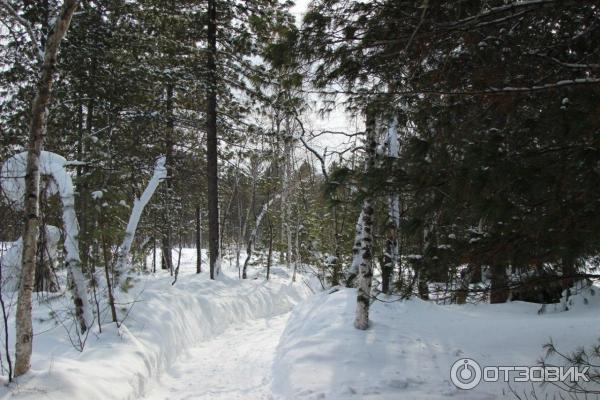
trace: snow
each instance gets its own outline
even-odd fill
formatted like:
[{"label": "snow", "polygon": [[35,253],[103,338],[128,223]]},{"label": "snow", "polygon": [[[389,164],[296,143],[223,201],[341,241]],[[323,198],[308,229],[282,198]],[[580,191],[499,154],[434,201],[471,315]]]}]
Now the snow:
[{"label": "snow", "polygon": [[[0,283],[3,291],[16,291],[18,288],[18,284],[20,276],[22,251],[22,238],[20,238],[11,245],[5,253],[0,256],[0,264],[2,268],[2,280]],[[47,255],[51,260],[56,261],[57,257],[58,244],[60,239],[60,231],[57,227],[49,225],[45,226],[46,247],[45,250]]]},{"label": "snow", "polygon": [[[180,275],[176,285],[167,271],[133,276],[132,285],[126,292],[117,289],[120,319],[127,316],[120,328],[109,322],[103,302],[102,334],[95,326],[82,353],[72,346],[64,329],[48,315],[66,308],[69,301],[62,296],[36,302],[34,306],[34,341],[33,370],[9,388],[0,386],[0,399],[142,399],[155,400],[203,399],[343,400],[449,399],[481,400],[512,398],[505,383],[482,383],[473,390],[463,391],[453,386],[449,379],[451,366],[457,359],[469,357],[484,365],[536,365],[544,353],[542,346],[551,340],[564,353],[597,343],[597,327],[600,321],[600,287],[570,297],[567,312],[562,304],[545,307],[546,312],[539,315],[540,305],[521,302],[440,306],[417,299],[402,301],[393,296],[383,296],[370,307],[370,328],[363,332],[353,328],[357,290],[336,287],[310,297],[306,277],[296,284],[291,283],[291,270],[277,265],[272,266],[271,281],[264,281],[265,266],[254,262],[247,280],[236,280],[235,256],[223,258],[223,274],[215,281],[208,280],[208,273],[195,274],[195,249],[183,249]],[[539,398],[545,398],[545,391],[553,390],[553,386],[535,387]],[[532,386],[512,384],[516,389],[530,391]],[[14,333],[14,322],[11,316],[9,331]]]},{"label": "snow", "polygon": [[[216,281],[208,280],[208,273],[195,274],[195,249],[184,249],[179,280],[172,286],[172,276],[162,271],[155,275],[139,275],[133,281],[133,287],[126,292],[118,291],[120,318],[127,316],[120,328],[106,321],[108,317],[104,311],[102,334],[95,325],[82,352],[77,351],[71,344],[64,329],[49,317],[49,313],[64,308],[69,301],[59,297],[34,304],[34,335],[32,370],[9,389],[4,386],[0,387],[0,398],[5,399],[137,399],[147,394],[152,398],[164,398],[153,393],[162,375],[167,385],[191,354],[207,355],[212,351],[225,351],[219,357],[206,364],[206,368],[215,368],[211,375],[216,378],[222,365],[233,367],[234,357],[242,349],[229,346],[236,331],[227,329],[244,327],[248,335],[261,330],[260,325],[283,324],[286,317],[279,318],[310,293],[304,283],[292,284],[290,274],[277,265],[273,267],[270,281],[264,281],[264,271],[251,270],[251,279],[240,281],[229,276],[237,276],[237,270],[228,262],[223,262],[224,272]],[[257,368],[266,369],[270,361],[267,354],[255,364],[249,363],[238,371],[251,371]],[[204,376],[198,375],[193,380],[206,385]],[[14,334],[14,318],[10,319],[9,331]],[[277,345],[277,335],[266,337]],[[246,336],[249,347],[253,342],[252,336]],[[249,379],[240,377],[240,382],[250,383]],[[255,353],[260,353],[262,343]],[[215,348],[220,342],[224,347]],[[218,379],[225,380],[227,375]]]},{"label": "snow", "polygon": [[[0,172],[0,183],[4,192],[15,208],[22,209],[24,205],[25,189],[25,179],[27,160],[27,152],[21,152],[13,156],[5,161]],[[72,190],[72,185],[71,180],[64,168],[67,163],[65,158],[57,154],[45,151],[42,151],[40,155],[40,174],[52,176],[55,184],[49,187],[49,195],[59,193],[61,198],[68,197]]]},{"label": "snow", "polygon": [[270,385],[271,369],[277,345],[290,313],[277,316],[249,321],[243,324],[237,324],[215,338],[189,350],[170,368],[168,372],[152,385],[145,399],[152,400],[201,399],[212,400],[236,400],[269,399],[271,390]]},{"label": "snow", "polygon": [[[79,227],[75,210],[75,201],[73,183],[71,177],[65,168],[67,161],[63,156],[47,151],[41,151],[39,159],[40,174],[52,177],[52,183],[47,190],[48,195],[58,194],[62,204],[62,217],[64,233],[65,262],[73,282],[73,293],[81,302],[82,317],[86,327],[90,326],[93,320],[86,289],[86,283],[80,268],[80,261],[78,241]],[[6,160],[0,172],[0,183],[8,199],[13,203],[13,207],[20,209],[24,208],[25,190],[25,177],[28,157],[27,152],[21,152]]]},{"label": "snow", "polygon": [[[294,310],[281,338],[273,368],[274,373],[273,390],[277,400],[328,399],[395,400],[400,399],[496,399],[513,398],[506,383],[482,383],[473,390],[463,391],[453,386],[449,379],[452,363],[463,357],[471,358],[483,365],[518,365],[535,366],[544,353],[542,346],[552,340],[560,350],[567,353],[582,345],[588,346],[597,343],[599,297],[592,301],[575,298],[577,305],[568,312],[556,312],[538,315],[539,304],[521,303],[440,306],[420,300],[400,301],[392,297],[383,298],[387,303],[375,301],[371,308],[371,327],[365,331],[352,329],[356,300],[356,291],[352,289],[334,289],[309,299]],[[510,384],[522,395],[525,390],[531,399],[531,384]],[[545,398],[544,390],[554,391],[552,384],[543,388],[536,387],[539,398]]]}]

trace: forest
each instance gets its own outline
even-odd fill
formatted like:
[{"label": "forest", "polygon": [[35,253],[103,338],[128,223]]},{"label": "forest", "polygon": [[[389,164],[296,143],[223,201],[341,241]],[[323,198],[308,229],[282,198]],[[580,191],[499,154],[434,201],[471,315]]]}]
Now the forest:
[{"label": "forest", "polygon": [[0,387],[1,399],[379,399],[590,399],[600,397],[600,282],[600,3],[592,0],[184,0],[0,0]]}]

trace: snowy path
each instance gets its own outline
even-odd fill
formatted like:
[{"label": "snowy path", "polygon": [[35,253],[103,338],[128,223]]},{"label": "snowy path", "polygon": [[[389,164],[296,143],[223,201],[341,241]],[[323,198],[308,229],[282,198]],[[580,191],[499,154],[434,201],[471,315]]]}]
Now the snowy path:
[{"label": "snowy path", "polygon": [[192,399],[229,400],[242,399],[246,400],[271,399],[270,388],[273,361],[276,349],[290,313],[264,319],[252,320],[242,325],[235,325],[219,336],[191,349],[174,364],[171,369],[161,376],[159,381],[150,387],[145,400],[188,400]]}]

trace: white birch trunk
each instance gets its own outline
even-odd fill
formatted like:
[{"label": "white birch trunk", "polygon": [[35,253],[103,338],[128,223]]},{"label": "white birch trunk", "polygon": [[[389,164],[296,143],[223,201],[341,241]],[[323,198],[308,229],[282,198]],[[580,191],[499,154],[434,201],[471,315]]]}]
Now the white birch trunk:
[{"label": "white birch trunk", "polygon": [[264,204],[260,212],[257,217],[254,229],[252,231],[248,240],[247,247],[247,251],[246,258],[243,265],[242,275],[242,279],[247,279],[247,268],[254,248],[254,244],[256,239],[259,227],[269,208],[273,202],[281,197],[281,195],[277,195]]},{"label": "white birch trunk", "polygon": [[157,161],[154,168],[154,173],[143,193],[139,199],[135,199],[134,204],[128,223],[123,241],[119,249],[116,265],[117,276],[120,276],[125,273],[129,260],[129,255],[139,221],[145,207],[150,200],[161,181],[167,177],[167,170],[165,166],[166,159],[163,155]]},{"label": "white birch trunk", "polygon": [[354,286],[353,282],[358,274],[361,261],[362,258],[361,251],[363,244],[362,238],[363,236],[363,219],[364,213],[361,209],[355,228],[355,237],[353,246],[352,251],[352,262],[349,268],[346,273],[346,284],[349,288]]},{"label": "white birch trunk", "polygon": [[[81,265],[78,242],[79,228],[75,208],[75,200],[72,180],[65,168],[67,161],[63,157],[51,152],[41,151],[38,160],[38,171],[40,175],[50,176],[52,179],[48,194],[58,194],[62,204],[62,216],[65,240],[64,245],[66,253],[65,262],[69,276],[73,284],[72,289],[72,294],[75,307],[75,312],[81,332],[85,332],[92,324],[93,318],[87,295],[87,285],[80,266]],[[25,181],[27,157],[27,151],[15,155],[6,161],[2,168],[2,185],[7,195],[16,207],[23,208],[25,195]]]},{"label": "white birch trunk", "polygon": [[[292,256],[292,232],[290,224],[291,214],[291,205],[289,200],[291,189],[290,181],[291,175],[292,146],[290,138],[286,137],[284,139],[284,155],[285,153],[282,181],[282,201],[283,211],[282,226],[285,230],[284,236],[286,244],[286,266],[289,270],[291,266]],[[289,129],[289,124],[285,124]]]},{"label": "white birch trunk", "polygon": [[[371,194],[367,191],[364,196],[362,211],[362,234],[360,238],[361,246],[358,257],[359,264],[357,302],[356,315],[354,323],[355,328],[362,330],[366,330],[369,325],[369,310],[370,304],[373,273],[372,252],[374,210]],[[365,173],[369,173],[375,165],[377,144],[375,134],[375,125],[373,117],[369,111],[367,117],[366,139],[365,143],[366,149]],[[361,188],[364,191],[369,189]]]},{"label": "white birch trunk", "polygon": [[374,212],[370,198],[366,199],[363,204],[362,212],[363,218],[362,223],[363,227],[361,240],[360,261],[357,285],[358,286],[356,315],[354,326],[358,329],[364,330],[368,328],[369,324],[369,312],[371,293],[373,272],[372,257],[372,237],[373,217]]},{"label": "white birch trunk", "polygon": [[[394,271],[398,265],[399,261],[398,231],[400,224],[400,198],[398,193],[394,193],[389,196],[388,201],[387,235],[384,258],[384,263],[382,275],[382,292],[390,294],[392,290],[391,282],[393,281]],[[390,122],[387,133],[387,155],[391,158],[399,158],[398,120],[395,116]]]},{"label": "white birch trunk", "polygon": [[20,376],[26,373],[30,368],[33,335],[32,322],[32,293],[35,276],[35,261],[37,250],[37,240],[39,229],[39,186],[40,178],[39,161],[47,128],[48,110],[57,60],[59,46],[68,29],[74,12],[78,5],[78,0],[65,0],[55,23],[50,29],[41,65],[36,94],[32,104],[32,110],[27,157],[27,173],[25,177],[25,225],[23,237],[23,247],[21,277],[21,283],[18,296],[16,316],[16,333],[15,348],[16,352],[15,367],[15,376]]}]

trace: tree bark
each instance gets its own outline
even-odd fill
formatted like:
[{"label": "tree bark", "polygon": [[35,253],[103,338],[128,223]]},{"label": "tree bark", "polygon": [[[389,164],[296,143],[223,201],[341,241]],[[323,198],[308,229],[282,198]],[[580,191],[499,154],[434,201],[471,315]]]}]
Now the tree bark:
[{"label": "tree bark", "polygon": [[362,231],[359,269],[357,287],[358,286],[356,316],[354,325],[357,329],[364,330],[368,328],[369,324],[369,312],[373,272],[372,269],[372,235],[373,217],[374,211],[370,199],[365,199],[363,205],[362,214]]},{"label": "tree bark", "polygon": [[394,254],[396,253],[397,245],[395,231],[393,227],[388,227],[388,236],[386,240],[385,251],[383,259],[382,272],[382,292],[387,294],[391,294],[391,282],[393,271],[395,264],[395,259]]},{"label": "tree bark", "polygon": [[265,203],[257,217],[255,226],[248,240],[247,245],[247,253],[246,258],[243,265],[242,274],[242,279],[247,279],[247,269],[252,253],[254,245],[261,222],[267,213],[269,208],[274,201],[281,197],[280,195],[276,195],[276,196]]},{"label": "tree bark", "polygon": [[[373,272],[372,255],[372,249],[374,212],[371,194],[368,189],[362,188],[365,196],[363,202],[361,228],[362,233],[360,238],[361,246],[358,259],[359,263],[358,286],[356,316],[354,323],[355,328],[362,330],[366,330],[369,325],[369,312]],[[377,141],[376,143],[374,116],[369,110],[367,114],[366,145],[366,153],[365,173],[368,174],[372,171],[375,163]]]},{"label": "tree bark", "polygon": [[352,261],[350,266],[346,274],[346,287],[355,287],[355,280],[359,272],[359,268],[361,260],[362,254],[361,250],[363,245],[362,241],[363,233],[363,221],[364,217],[362,209],[360,214],[359,214],[355,228],[355,234],[352,251]]},{"label": "tree bark", "polygon": [[111,266],[109,245],[103,233],[101,236],[102,244],[102,248],[104,264],[104,268],[106,283],[107,285],[109,308],[110,306],[112,322],[118,323],[112,285],[110,273]]},{"label": "tree bark", "polygon": [[[394,270],[398,263],[399,258],[398,243],[398,232],[400,224],[400,197],[398,193],[392,193],[388,199],[387,237],[386,242],[384,256],[384,260],[382,268],[382,293],[391,294],[391,282],[393,278]],[[399,158],[398,117],[396,116],[390,120],[387,132],[387,154],[389,158]]]},{"label": "tree bark", "polygon": [[201,222],[201,211],[199,205],[196,208],[196,233],[195,237],[196,241],[196,273],[202,273],[201,247],[202,243]]},{"label": "tree bark", "polygon": [[32,321],[32,292],[34,283],[35,267],[37,248],[37,238],[39,231],[39,194],[40,170],[39,161],[47,128],[48,110],[56,66],[59,46],[70,24],[72,16],[78,4],[78,0],[65,0],[55,24],[51,29],[47,39],[39,80],[37,86],[37,92],[32,105],[32,113],[28,144],[27,171],[25,178],[26,191],[25,196],[25,218],[23,240],[21,279],[18,296],[16,318],[16,341],[15,378],[24,374],[30,369],[33,336]]},{"label": "tree bark", "polygon": [[126,271],[130,256],[130,252],[140,219],[144,209],[150,200],[160,183],[167,177],[166,162],[166,157],[162,156],[155,162],[154,172],[152,176],[140,198],[136,198],[129,218],[122,244],[119,248],[117,256],[116,268],[117,276],[115,283],[118,284],[118,280]]},{"label": "tree bark", "polygon": [[207,187],[208,191],[208,224],[210,263],[210,278],[215,279],[219,261],[219,224],[218,189],[218,160],[217,149],[218,145],[217,136],[217,99],[216,34],[217,30],[216,17],[216,0],[208,0],[208,24],[207,28],[208,40],[207,65],[208,78],[207,97],[207,173],[208,183]]},{"label": "tree bark", "polygon": [[273,227],[271,222],[269,220],[269,243],[268,254],[267,265],[266,280],[268,281],[270,278],[270,273],[272,260],[273,242]]},{"label": "tree bark", "polygon": [[[166,90],[166,105],[167,125],[165,143],[165,150],[167,174],[166,187],[166,192],[167,199],[170,199],[172,195],[173,162],[173,149],[174,143],[173,139],[174,127],[173,104],[173,85],[168,83]],[[163,255],[163,262],[162,269],[169,270],[172,274],[173,270],[172,245],[172,215],[170,206],[171,202],[167,200],[164,210],[164,219],[165,225],[162,240],[161,252]]]},{"label": "tree bark", "polygon": [[494,265],[490,267],[491,271],[491,279],[490,302],[491,304],[500,303],[504,303],[507,301],[509,292],[507,284],[506,271],[506,267],[502,265]]},{"label": "tree bark", "polygon": [[340,252],[340,248],[339,244],[340,242],[340,238],[338,226],[338,218],[337,205],[333,204],[333,213],[334,223],[333,232],[334,248],[334,252],[335,262],[331,263],[331,285],[336,286],[340,284],[341,274]]},{"label": "tree bark", "polygon": [[575,261],[572,256],[562,256],[562,276],[564,277],[561,282],[561,286],[563,290],[569,290],[573,285],[575,280],[574,277],[576,274],[576,270]]}]

